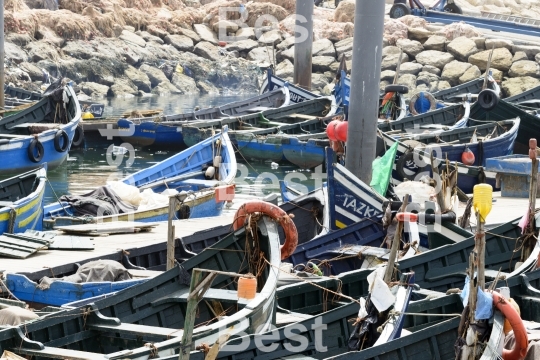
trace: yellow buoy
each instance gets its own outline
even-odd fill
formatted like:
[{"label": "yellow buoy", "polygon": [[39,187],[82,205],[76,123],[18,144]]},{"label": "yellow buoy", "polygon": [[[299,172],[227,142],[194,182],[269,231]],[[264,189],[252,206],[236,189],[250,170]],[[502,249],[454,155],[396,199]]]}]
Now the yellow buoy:
[{"label": "yellow buoy", "polygon": [[492,208],[492,196],[493,190],[491,185],[485,184],[479,184],[474,186],[473,191],[473,206],[476,212],[480,214],[482,220],[485,221],[486,217],[490,212]]},{"label": "yellow buoy", "polygon": [[82,119],[93,119],[94,117],[92,113],[88,112],[84,112],[82,115]]}]

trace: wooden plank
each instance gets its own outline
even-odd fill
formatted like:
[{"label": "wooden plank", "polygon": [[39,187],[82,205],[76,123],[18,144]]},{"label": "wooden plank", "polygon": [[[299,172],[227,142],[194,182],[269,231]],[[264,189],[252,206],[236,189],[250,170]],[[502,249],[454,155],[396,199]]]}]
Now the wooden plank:
[{"label": "wooden plank", "polygon": [[142,325],[123,323],[119,325],[109,325],[91,324],[87,325],[91,330],[108,331],[115,332],[123,334],[132,334],[138,336],[146,334],[161,335],[166,339],[170,337],[179,337],[183,335],[183,329],[174,329],[162,327],[158,327]]},{"label": "wooden plank", "polygon": [[30,349],[22,347],[18,347],[13,349],[16,353],[23,355],[29,355],[44,358],[62,359],[81,360],[95,360],[99,359],[102,360],[106,359],[104,355],[100,354],[80,351],[60,348],[50,347],[45,346],[43,350],[38,350]]},{"label": "wooden plank", "polygon": [[164,272],[159,271],[147,270],[129,269],[128,271],[130,275],[134,278],[149,278],[154,277],[163,273]]},{"label": "wooden plank", "polygon": [[[95,247],[93,251],[60,251],[42,250],[32,256],[32,261],[25,261],[21,259],[9,258],[2,259],[2,270],[9,272],[13,272],[24,273],[42,271],[52,266],[69,266],[74,263],[84,263],[89,261],[107,257],[120,259],[120,249],[130,251],[152,245],[165,243],[167,235],[167,222],[161,222],[150,232],[142,232],[134,234],[118,234],[103,238],[99,237],[95,239]],[[207,229],[210,222],[213,226],[228,225],[232,224],[234,217],[234,210],[230,211],[226,210],[222,216],[209,218],[203,218],[180,220],[174,220],[176,237],[186,237],[199,231]],[[47,270],[47,276],[56,276],[48,270]],[[235,207],[240,206],[241,202],[235,202]]]},{"label": "wooden plank", "polygon": [[105,234],[132,233],[153,228],[157,226],[157,222],[152,223],[134,222],[128,222],[118,221],[116,222],[86,224],[63,226],[55,226],[54,228],[68,233],[87,234]]}]

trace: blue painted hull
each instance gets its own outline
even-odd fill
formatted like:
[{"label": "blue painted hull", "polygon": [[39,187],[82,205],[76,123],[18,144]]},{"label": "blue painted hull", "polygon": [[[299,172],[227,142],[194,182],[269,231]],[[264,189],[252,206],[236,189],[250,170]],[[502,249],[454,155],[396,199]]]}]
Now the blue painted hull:
[{"label": "blue painted hull", "polygon": [[238,151],[247,159],[252,159],[278,162],[284,160],[283,150],[281,144],[270,143],[259,141],[255,139],[250,141],[241,140],[237,138],[236,139]]},{"label": "blue painted hull", "polygon": [[[36,135],[13,135],[9,134],[4,136],[17,136],[14,138],[2,138],[2,134],[0,131],[0,157],[2,160],[0,163],[0,171],[4,173],[17,173],[28,171],[46,163],[49,170],[53,169],[63,163],[67,158],[75,132],[77,126],[81,119],[81,114],[75,93],[71,87],[67,85],[66,89],[69,94],[70,103],[69,108],[72,109],[71,117],[71,121],[65,124],[59,124],[58,128],[43,131]],[[42,109],[47,100],[43,98],[41,101],[19,113],[3,118],[1,122],[8,122],[19,117],[26,116],[28,122],[33,121],[38,123],[42,119],[37,120],[34,116],[44,116]],[[43,145],[43,157],[37,161],[32,161],[30,158],[29,149],[30,145],[36,138]],[[63,138],[60,139],[59,144],[61,148],[65,147],[66,151],[57,151],[55,148],[55,135],[59,130],[63,130],[67,135],[69,144],[65,144]],[[35,115],[31,116],[28,115],[35,111]],[[26,124],[21,124],[17,126],[22,126]]]},{"label": "blue painted hull", "polygon": [[313,260],[322,261],[334,259],[328,263],[330,266],[322,266],[321,269],[326,276],[335,275],[339,275],[340,273],[357,269],[362,265],[363,259],[360,257],[350,257],[338,260],[333,258],[337,257],[332,251],[348,245],[355,245],[380,247],[382,242],[385,238],[385,234],[378,218],[368,218],[350,225],[340,230],[333,231],[303,244],[298,245],[295,251],[287,260],[295,266],[298,264],[305,264],[309,261]]},{"label": "blue painted hull", "polygon": [[283,141],[282,146],[283,155],[286,160],[299,167],[305,169],[311,169],[323,164],[325,159],[325,145],[328,146],[327,142],[311,139],[307,141],[301,141],[297,138],[291,137],[286,140],[288,141]]},{"label": "blue painted hull", "polygon": [[[140,189],[150,188],[155,193],[160,193],[167,189],[174,189],[189,192],[182,203],[183,207],[175,216],[181,218],[211,217],[220,215],[225,201],[217,201],[215,186],[233,184],[237,169],[236,159],[233,146],[228,136],[226,128],[222,133],[216,135],[157,164],[129,176],[122,180],[125,184],[132,185]],[[94,217],[94,221],[131,221],[146,222],[163,221],[168,219],[168,205],[146,210],[136,211],[118,215]],[[77,223],[78,219],[70,217],[74,210],[66,203],[62,206],[57,202],[44,207],[44,227],[48,228],[56,224]],[[221,143],[221,155],[222,159],[219,169],[220,179],[205,180],[202,167],[212,163],[216,150],[215,145],[218,139]]]},{"label": "blue painted hull", "polygon": [[6,279],[6,284],[9,290],[20,300],[24,301],[56,306],[60,306],[71,302],[94,297],[114,292],[125,289],[134,285],[141,284],[149,279],[128,280],[115,282],[101,282],[73,283],[61,281],[56,281],[51,283],[50,288],[44,290],[39,288],[37,284],[23,275],[17,274],[7,274]]},{"label": "blue painted hull", "polygon": [[[184,142],[181,130],[181,126],[165,125],[164,124],[151,121],[144,121],[139,124],[134,123],[128,119],[120,119],[117,123],[118,127],[121,132],[120,135],[126,141],[134,145],[146,147],[147,146],[172,147],[177,148],[187,146]],[[134,128],[133,135],[127,136],[130,125]],[[122,131],[126,133],[126,135],[122,135]]]},{"label": "blue painted hull", "polygon": [[[10,222],[13,221],[13,226],[12,233],[19,233],[28,230],[42,230],[42,219],[43,199],[46,182],[46,165],[41,169],[35,171],[37,177],[35,181],[37,180],[35,190],[29,195],[12,203],[12,207],[0,207],[0,234],[10,231]],[[14,217],[11,212],[12,209],[16,212]],[[0,181],[0,186],[3,184]]]}]

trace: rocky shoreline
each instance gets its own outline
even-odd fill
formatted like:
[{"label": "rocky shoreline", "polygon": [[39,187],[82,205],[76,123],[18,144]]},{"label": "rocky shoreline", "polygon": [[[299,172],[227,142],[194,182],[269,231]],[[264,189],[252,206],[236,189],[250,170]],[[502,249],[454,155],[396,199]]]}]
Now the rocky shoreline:
[{"label": "rocky shoreline", "polygon": [[[259,1],[157,0],[97,0],[87,1],[59,0],[59,10],[53,11],[44,8],[52,5],[50,0],[6,0],[6,83],[34,90],[39,90],[47,73],[54,77],[64,76],[75,82],[81,94],[95,98],[110,96],[122,97],[177,94],[194,95],[208,93],[252,93],[257,91],[265,68],[273,64],[277,75],[292,82],[294,55],[294,0]],[[540,45],[518,43],[504,39],[488,39],[465,23],[442,26],[429,25],[421,18],[409,16],[397,20],[386,18],[381,78],[381,89],[393,81],[399,57],[403,49],[402,59],[397,84],[408,85],[411,94],[418,90],[433,92],[469,81],[482,75],[485,70],[489,53],[493,47],[492,72],[507,97],[540,85]],[[354,2],[347,0],[340,3],[337,9],[316,8],[314,15],[313,71],[312,89],[322,94],[330,94],[339,61],[343,55],[351,67]],[[223,9],[235,9],[224,16]],[[217,36],[227,34],[227,41]]]}]

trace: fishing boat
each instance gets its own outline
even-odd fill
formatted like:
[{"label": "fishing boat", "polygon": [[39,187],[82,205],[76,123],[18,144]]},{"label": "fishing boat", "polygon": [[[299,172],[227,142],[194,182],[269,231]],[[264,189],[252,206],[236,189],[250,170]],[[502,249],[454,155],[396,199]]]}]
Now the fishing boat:
[{"label": "fishing boat", "polygon": [[26,275],[15,273],[7,273],[5,276],[5,283],[8,290],[18,299],[25,301],[44,305],[59,306],[81,300],[91,298],[118,291],[139,284],[148,280],[151,275],[141,277],[133,275],[120,264],[111,260],[100,259],[95,261],[86,263],[79,268],[76,274],[66,277],[58,276],[54,278],[45,277],[38,280],[40,282],[30,280]]},{"label": "fishing boat", "polygon": [[[436,134],[430,134],[406,135],[402,137],[395,136],[412,148],[424,149],[428,154],[435,152],[434,156],[440,159],[447,159],[452,162],[462,162],[465,155],[469,156],[467,165],[486,166],[486,160],[490,158],[512,154],[520,123],[520,119],[511,120],[485,123],[481,125],[473,126],[446,131]],[[394,178],[397,180],[405,179],[418,181],[417,174],[422,171],[414,161],[413,155],[400,154],[396,157]],[[469,120],[471,125],[476,122]]]},{"label": "fishing boat", "polygon": [[266,71],[267,76],[263,81],[259,92],[261,95],[265,93],[273,91],[279,88],[288,87],[290,95],[290,101],[293,103],[300,103],[304,101],[312,100],[319,97],[319,96],[307,90],[303,89],[284,80],[276,76],[273,72],[273,68],[269,67]]},{"label": "fishing boat", "polygon": [[42,220],[43,199],[47,177],[47,165],[43,164],[39,168],[4,180],[0,181],[0,234],[24,232],[28,229],[40,230],[42,225]]},{"label": "fishing boat", "polygon": [[[297,141],[302,141],[305,139],[320,146],[329,142],[324,140],[327,137],[325,132],[326,122],[331,120],[332,116],[323,118],[316,118],[293,124],[281,125],[277,127],[263,131],[258,130],[254,131],[240,131],[235,133],[235,137],[239,151],[245,159],[254,160],[279,162],[283,160],[288,159],[285,155],[285,147],[283,143],[293,139]],[[306,152],[299,155],[296,160],[300,162],[305,159],[307,165],[315,164],[315,166],[322,164],[324,158],[319,162],[320,157],[315,158],[311,154]],[[317,138],[322,138],[322,141],[318,141]]]},{"label": "fishing boat", "polygon": [[329,97],[321,97],[315,99],[292,104],[288,106],[276,109],[269,109],[257,113],[235,117],[212,120],[205,120],[194,122],[190,122],[182,125],[182,132],[185,144],[190,146],[209,137],[224,125],[228,125],[230,129],[230,136],[232,141],[236,144],[236,133],[242,134],[265,135],[273,133],[302,133],[305,126],[306,130],[320,128],[318,118],[332,115],[332,105],[333,99]]},{"label": "fishing boat", "polygon": [[516,106],[526,111],[537,111],[540,107],[540,86],[536,86],[536,87],[513,96],[504,99],[506,102]]},{"label": "fishing boat", "polygon": [[[68,225],[92,222],[129,221],[150,222],[168,220],[168,196],[157,196],[166,190],[176,192],[177,206],[178,212],[174,215],[180,219],[221,215],[225,200],[220,197],[221,192],[228,193],[222,186],[232,189],[237,169],[236,159],[226,126],[222,132],[207,139],[198,144],[148,168],[128,176],[118,182],[104,186],[85,196],[64,196],[62,203],[54,203],[44,207],[44,228],[50,229],[57,225]],[[100,197],[104,195],[117,200],[112,208],[107,204],[97,201],[95,197]],[[145,198],[148,205],[144,208],[140,206]],[[118,190],[125,194],[124,199],[117,194]],[[84,207],[89,201],[91,206]],[[138,206],[136,199],[141,200]]]},{"label": "fishing boat", "polygon": [[33,105],[15,114],[0,119],[0,154],[5,160],[0,163],[0,171],[10,173],[27,171],[47,162],[47,168],[50,170],[60,165],[67,157],[77,126],[81,120],[81,113],[78,101],[74,91],[70,85],[63,85],[61,79],[53,84],[46,90],[41,99]]},{"label": "fishing boat", "polygon": [[127,119],[123,118],[118,120],[117,124],[122,140],[137,146],[174,147],[179,147],[186,146],[182,134],[182,124],[193,121],[217,119],[235,117],[255,113],[272,108],[280,108],[290,104],[288,85],[263,94],[244,100],[232,102],[221,106],[197,110],[183,114],[165,115],[156,117],[134,118]]},{"label": "fishing boat", "polygon": [[[354,321],[358,319],[359,304],[349,296],[330,295],[327,301],[323,296],[320,303],[308,301],[306,297],[315,295],[316,291],[310,291],[301,285],[300,289],[296,291],[289,286],[279,288],[278,294],[294,291],[299,295],[296,304],[302,304],[307,314],[311,312],[312,316],[305,316],[305,312],[290,311],[290,316],[298,316],[299,322],[259,334],[248,335],[228,341],[221,348],[215,359],[224,360],[231,360],[236,358],[247,359],[255,359],[262,357],[269,360],[294,358],[311,359],[320,359],[347,352],[350,338],[354,331]],[[406,301],[412,291],[412,282],[402,282],[399,288],[404,294],[397,295],[403,299],[407,306],[397,306],[394,311],[402,313],[408,307],[423,313],[440,310],[439,314],[446,314],[450,311],[454,310],[449,301],[439,298],[431,300]],[[390,321],[382,326],[383,330],[379,338],[380,344],[387,344],[393,340],[399,338],[402,327],[412,327],[419,322],[423,323],[419,318],[414,321],[407,315],[401,314],[396,317],[395,322]],[[190,359],[203,360],[205,355],[202,351],[190,353]],[[329,309],[321,313],[315,312],[325,306]],[[358,358],[362,359],[363,351],[356,353]],[[458,309],[459,303],[455,296],[454,300]],[[381,348],[378,343],[372,347]],[[316,289],[313,285],[308,284],[312,289]],[[366,341],[364,348],[369,348]],[[407,273],[406,279],[412,275]],[[315,284],[322,285],[321,281]]]},{"label": "fishing boat", "polygon": [[[188,351],[202,343],[213,344],[225,330],[231,337],[241,332],[256,333],[272,322],[276,293],[277,274],[281,256],[277,224],[267,216],[249,224],[249,230],[243,227],[194,257],[145,283],[139,284],[81,307],[62,311],[61,316],[51,316],[0,332],[0,351],[8,350],[18,354],[45,358],[49,357],[107,359],[119,357],[126,359],[150,359],[155,357],[174,356],[186,343],[184,333],[191,329]],[[251,299],[244,299],[235,280],[237,276],[254,276],[247,273],[256,274],[255,296]],[[196,287],[202,279],[203,284]]]},{"label": "fishing boat", "polygon": [[514,154],[528,154],[529,140],[532,134],[536,134],[540,132],[540,122],[538,121],[538,117],[530,113],[515,105],[510,103],[506,100],[501,100],[491,109],[485,109],[477,103],[471,107],[470,117],[479,122],[482,121],[496,122],[518,117],[520,118],[520,125],[515,142]]}]

